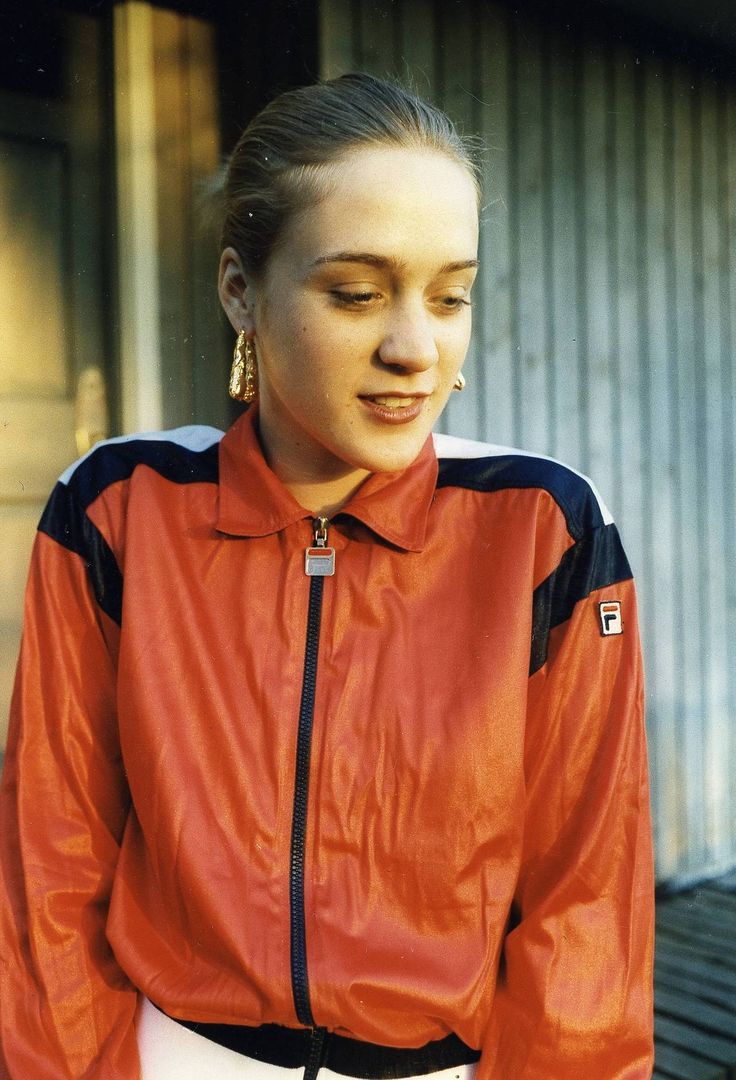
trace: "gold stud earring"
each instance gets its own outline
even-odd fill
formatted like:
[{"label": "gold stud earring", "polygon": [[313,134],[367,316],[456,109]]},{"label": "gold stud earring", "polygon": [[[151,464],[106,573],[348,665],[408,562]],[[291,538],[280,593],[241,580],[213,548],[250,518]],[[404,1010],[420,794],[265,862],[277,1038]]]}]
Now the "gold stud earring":
[{"label": "gold stud earring", "polygon": [[235,399],[247,403],[252,403],[258,395],[258,380],[257,357],[255,346],[253,342],[247,339],[245,330],[241,329],[238,335],[235,346],[229,384],[229,395]]},{"label": "gold stud earring", "polygon": [[466,385],[466,381],[462,371],[460,371],[453,385],[452,389],[456,391],[460,391],[464,390]]}]

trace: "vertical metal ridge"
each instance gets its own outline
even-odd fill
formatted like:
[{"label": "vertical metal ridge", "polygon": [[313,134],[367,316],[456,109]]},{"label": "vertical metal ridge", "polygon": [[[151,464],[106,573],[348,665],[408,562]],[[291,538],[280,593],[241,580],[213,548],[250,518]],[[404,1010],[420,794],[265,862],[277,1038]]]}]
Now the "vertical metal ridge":
[{"label": "vertical metal ridge", "polygon": [[540,65],[540,80],[541,84],[540,111],[542,145],[540,149],[541,159],[542,269],[543,294],[543,363],[545,357],[546,413],[547,444],[550,453],[554,453],[559,419],[557,413],[557,377],[556,366],[552,361],[558,347],[554,310],[554,181],[552,134],[553,97],[552,92],[552,28],[545,24],[541,40]]},{"label": "vertical metal ridge", "polygon": [[617,196],[622,177],[617,142],[619,107],[615,69],[616,59],[613,49],[609,44],[603,55],[603,78],[608,106],[604,120],[606,216],[605,231],[606,257],[610,299],[608,308],[611,397],[611,421],[613,436],[611,470],[612,490],[609,497],[618,508],[624,501],[623,427],[622,406],[622,371],[620,311],[621,273],[618,244],[620,217]]},{"label": "vertical metal ridge", "polygon": [[[691,252],[691,286],[693,301],[693,353],[697,366],[694,407],[696,437],[694,450],[698,480],[695,509],[699,546],[689,555],[694,573],[699,616],[697,626],[699,673],[699,713],[705,720],[709,715],[708,687],[710,614],[708,603],[707,565],[705,555],[711,509],[708,504],[707,476],[708,472],[706,426],[707,418],[707,393],[704,374],[705,351],[704,244],[704,204],[703,157],[701,137],[702,119],[702,76],[693,72],[690,84],[690,113],[689,138],[691,154],[691,195],[690,210],[692,217]],[[710,862],[709,841],[706,818],[708,779],[706,767],[705,729],[701,727],[696,740],[697,756],[695,763],[690,757],[692,786],[689,820],[687,826],[691,847],[691,860],[688,869],[694,869],[692,856],[695,852],[702,853],[705,862]]]},{"label": "vertical metal ridge", "polygon": [[575,218],[575,233],[577,256],[574,272],[575,278],[575,303],[573,316],[576,327],[578,382],[578,398],[577,405],[580,418],[580,459],[587,464],[590,460],[590,424],[589,419],[590,383],[589,373],[588,294],[586,271],[588,259],[588,244],[587,239],[588,215],[586,202],[587,184],[585,165],[585,117],[584,113],[585,87],[582,44],[578,41],[570,56],[573,76],[573,182],[576,195]]},{"label": "vertical metal ridge", "polygon": [[520,183],[520,109],[518,80],[519,76],[519,15],[515,12],[509,17],[507,46],[508,50],[507,119],[508,126],[507,171],[508,232],[509,238],[509,280],[511,299],[510,322],[511,353],[512,357],[511,382],[513,440],[515,445],[520,445],[523,421],[523,404],[519,358],[521,334],[519,311],[519,301],[521,284],[520,271],[521,226]]},{"label": "vertical metal ridge", "polygon": [[[721,349],[720,364],[724,466],[723,470],[724,480],[722,508],[726,567],[736,567],[736,460],[734,456],[736,427],[734,415],[734,321],[730,303],[732,292],[732,261],[735,254],[729,230],[728,133],[728,105],[726,88],[720,85],[717,99],[717,133],[718,207],[720,223],[719,288],[721,331]],[[728,713],[736,717],[736,653],[732,635],[726,635],[727,660],[726,695]],[[736,809],[736,796],[731,785],[729,805],[724,816],[726,829],[735,835],[732,823]],[[725,761],[736,760],[736,727],[730,732],[731,752],[725,750]]]}]

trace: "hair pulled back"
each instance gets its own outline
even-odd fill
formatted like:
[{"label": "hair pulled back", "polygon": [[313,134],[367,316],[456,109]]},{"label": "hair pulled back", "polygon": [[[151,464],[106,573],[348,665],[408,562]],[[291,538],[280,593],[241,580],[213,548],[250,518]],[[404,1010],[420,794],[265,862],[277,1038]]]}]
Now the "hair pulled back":
[{"label": "hair pulled back", "polygon": [[467,169],[479,191],[479,170],[472,153],[470,140],[461,136],[447,116],[439,109],[401,87],[366,74],[356,73],[282,93],[267,105],[247,126],[229,159],[224,184],[224,219],[221,247],[233,247],[240,256],[244,270],[257,278],[261,276],[291,217],[320,198],[326,190],[325,166],[332,165],[358,147],[373,144],[439,151]]}]

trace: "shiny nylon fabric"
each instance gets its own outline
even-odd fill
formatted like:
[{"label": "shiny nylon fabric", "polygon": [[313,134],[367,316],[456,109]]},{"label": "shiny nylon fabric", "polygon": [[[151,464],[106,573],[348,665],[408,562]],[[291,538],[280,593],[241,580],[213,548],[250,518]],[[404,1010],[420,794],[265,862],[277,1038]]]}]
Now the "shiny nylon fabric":
[{"label": "shiny nylon fabric", "polygon": [[[549,628],[546,663],[529,678],[533,597],[580,541],[556,499],[540,486],[479,490],[437,483],[437,459],[430,443],[404,474],[371,477],[329,529],[337,573],[325,582],[310,767],[305,892],[309,987],[315,1023],[349,1037],[404,1048],[455,1034],[482,1051],[479,1078],[643,1078],[651,1074],[651,859],[635,602],[631,580],[614,581],[579,599],[563,623]],[[41,532],[34,557],[2,798],[3,1045],[8,1076],[134,1078],[138,1069],[132,1023],[139,989],[171,1015],[205,1022],[297,1025],[290,985],[289,848],[309,584],[303,569],[313,523],[265,464],[250,409],[219,444],[220,475],[148,458],[82,498],[99,550],[112,552],[123,577],[121,630],[99,604],[80,552]],[[611,598],[623,603],[625,634],[601,638],[597,604]]]}]

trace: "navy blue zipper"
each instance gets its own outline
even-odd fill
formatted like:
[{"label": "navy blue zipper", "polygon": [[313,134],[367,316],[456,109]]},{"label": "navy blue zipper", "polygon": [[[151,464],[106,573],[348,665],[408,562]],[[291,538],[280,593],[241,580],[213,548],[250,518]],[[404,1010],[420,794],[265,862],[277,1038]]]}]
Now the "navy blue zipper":
[{"label": "navy blue zipper", "polygon": [[319,641],[324,584],[324,576],[310,576],[304,668],[297,738],[290,862],[290,908],[292,992],[296,1014],[301,1024],[312,1029],[309,1058],[303,1080],[315,1080],[324,1056],[326,1029],[315,1026],[310,997],[308,975],[304,893],[305,879],[305,855],[312,732],[313,727]]},{"label": "navy blue zipper", "polygon": [[304,670],[298,728],[291,844],[290,879],[291,929],[291,965],[293,997],[297,1017],[304,1026],[315,1027],[310,1001],[307,965],[304,897],[305,853],[311,741],[313,724],[319,638],[324,577],[311,577],[310,586]]}]

